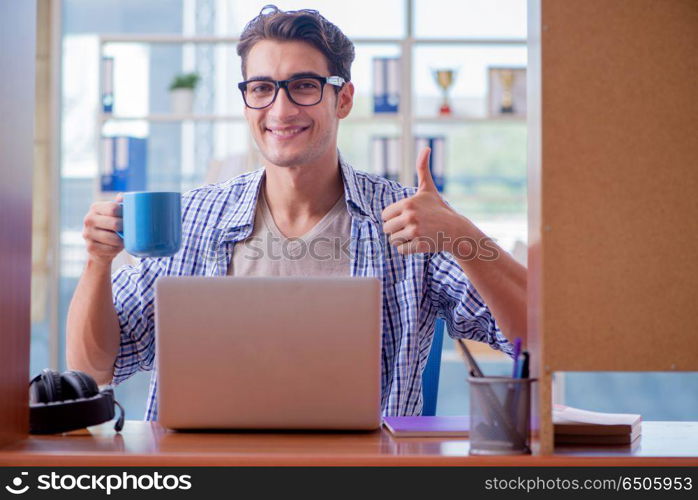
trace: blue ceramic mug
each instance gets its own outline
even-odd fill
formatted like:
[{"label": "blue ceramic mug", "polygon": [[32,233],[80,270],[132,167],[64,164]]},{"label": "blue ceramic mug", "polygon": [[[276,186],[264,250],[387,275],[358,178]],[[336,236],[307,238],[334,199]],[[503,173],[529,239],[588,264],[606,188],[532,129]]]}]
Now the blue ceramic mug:
[{"label": "blue ceramic mug", "polygon": [[181,195],[177,192],[128,192],[123,194],[122,210],[123,226],[123,232],[116,232],[124,241],[124,245],[127,252],[137,257],[162,257],[174,255],[179,249],[181,245]]}]

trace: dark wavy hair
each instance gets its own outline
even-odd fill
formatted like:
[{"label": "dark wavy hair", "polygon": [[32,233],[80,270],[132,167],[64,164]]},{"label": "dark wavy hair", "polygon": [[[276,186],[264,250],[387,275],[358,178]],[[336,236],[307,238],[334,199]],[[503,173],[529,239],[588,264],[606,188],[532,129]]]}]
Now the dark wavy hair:
[{"label": "dark wavy hair", "polygon": [[250,50],[257,42],[267,39],[282,41],[300,41],[310,44],[321,52],[327,60],[329,70],[331,75],[337,75],[343,77],[347,82],[351,80],[351,65],[355,56],[354,45],[339,28],[324,17],[316,10],[305,9],[294,11],[282,11],[274,5],[267,5],[261,9],[259,14],[246,25],[241,35],[240,41],[237,46],[237,53],[242,59],[242,75],[246,79],[246,60]]}]

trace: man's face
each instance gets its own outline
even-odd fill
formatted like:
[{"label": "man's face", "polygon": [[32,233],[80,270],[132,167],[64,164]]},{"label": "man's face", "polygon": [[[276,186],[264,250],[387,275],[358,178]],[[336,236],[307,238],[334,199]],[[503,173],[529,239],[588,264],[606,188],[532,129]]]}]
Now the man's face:
[{"label": "man's face", "polygon": [[[334,86],[327,84],[324,88],[322,101],[315,106],[299,106],[290,101],[285,90],[281,89],[272,105],[260,110],[245,108],[244,112],[252,134],[265,160],[274,166],[287,167],[320,164],[331,159],[336,151],[338,120],[347,116],[351,108],[353,96],[353,86],[348,82],[337,96]],[[246,79],[269,78],[276,80],[286,80],[300,73],[312,73],[325,77],[330,76],[324,54],[305,42],[291,41],[283,42],[268,40],[262,40],[254,45],[248,54],[246,62]]]}]

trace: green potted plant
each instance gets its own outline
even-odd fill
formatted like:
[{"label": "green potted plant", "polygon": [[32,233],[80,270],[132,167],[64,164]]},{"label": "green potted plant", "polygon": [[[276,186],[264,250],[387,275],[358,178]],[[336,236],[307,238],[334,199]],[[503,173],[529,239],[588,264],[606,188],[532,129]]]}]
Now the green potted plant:
[{"label": "green potted plant", "polygon": [[169,87],[171,100],[171,106],[173,114],[191,114],[193,108],[194,90],[200,79],[200,77],[196,72],[175,75]]}]

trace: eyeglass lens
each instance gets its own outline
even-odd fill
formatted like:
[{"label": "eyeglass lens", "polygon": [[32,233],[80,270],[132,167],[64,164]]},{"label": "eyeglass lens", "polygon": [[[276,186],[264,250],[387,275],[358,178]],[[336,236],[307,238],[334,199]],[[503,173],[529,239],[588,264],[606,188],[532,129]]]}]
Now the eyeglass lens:
[{"label": "eyeglass lens", "polygon": [[[314,105],[320,102],[322,95],[323,87],[320,81],[310,78],[302,78],[304,79],[293,80],[289,82],[287,87],[289,95],[292,101],[299,105]],[[248,82],[245,97],[248,106],[256,108],[267,107],[274,99],[276,88],[274,82],[261,80]]]}]

